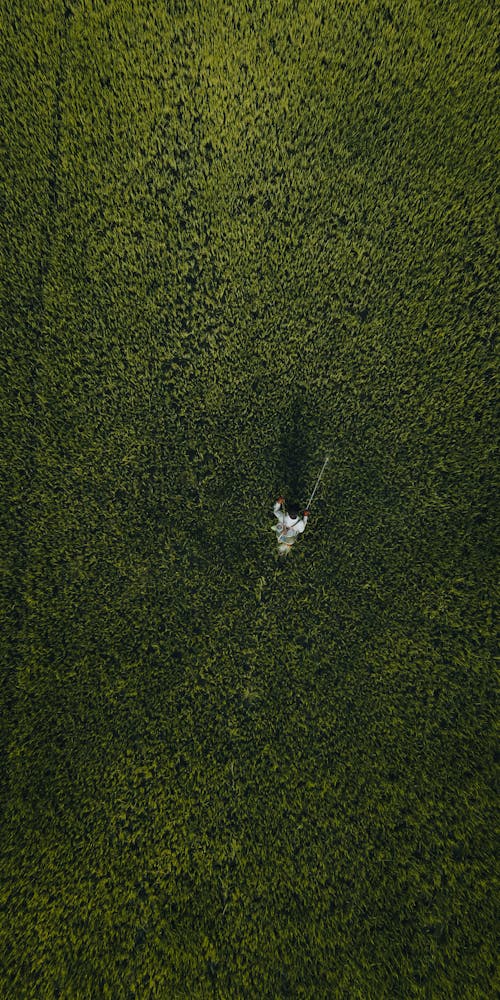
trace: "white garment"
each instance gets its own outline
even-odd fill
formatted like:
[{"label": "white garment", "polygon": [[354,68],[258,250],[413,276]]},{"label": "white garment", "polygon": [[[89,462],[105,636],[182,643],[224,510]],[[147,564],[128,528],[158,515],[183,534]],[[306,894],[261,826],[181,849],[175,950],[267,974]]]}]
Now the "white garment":
[{"label": "white garment", "polygon": [[279,524],[282,525],[282,533],[288,538],[293,538],[304,531],[307,525],[307,516],[300,518],[291,518],[287,513],[283,514],[280,503],[277,501],[274,505],[273,511],[278,520]]}]

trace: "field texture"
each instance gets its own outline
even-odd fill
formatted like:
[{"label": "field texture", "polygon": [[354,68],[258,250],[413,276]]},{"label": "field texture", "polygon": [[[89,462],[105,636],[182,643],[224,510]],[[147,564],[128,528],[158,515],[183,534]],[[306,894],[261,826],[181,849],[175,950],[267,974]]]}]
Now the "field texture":
[{"label": "field texture", "polygon": [[[2,637],[0,998],[11,1000],[490,1000],[499,985],[494,928],[495,562],[495,164],[497,151],[494,5],[486,0],[234,0],[70,0],[3,0],[0,79],[3,116],[2,219]],[[332,458],[311,509],[309,524],[287,558],[278,561],[272,504],[280,494],[305,506],[327,451]]]}]

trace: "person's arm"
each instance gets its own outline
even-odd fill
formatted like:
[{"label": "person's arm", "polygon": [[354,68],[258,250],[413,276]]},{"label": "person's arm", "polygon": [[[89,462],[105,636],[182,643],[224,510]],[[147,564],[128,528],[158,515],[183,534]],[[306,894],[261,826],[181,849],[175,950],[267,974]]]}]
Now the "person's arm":
[{"label": "person's arm", "polygon": [[281,510],[281,504],[284,503],[284,498],[280,498],[275,502],[273,510],[275,515],[279,521],[284,522],[284,511]]},{"label": "person's arm", "polygon": [[302,533],[306,528],[309,515],[309,511],[305,510],[302,519],[294,526],[296,533]]}]

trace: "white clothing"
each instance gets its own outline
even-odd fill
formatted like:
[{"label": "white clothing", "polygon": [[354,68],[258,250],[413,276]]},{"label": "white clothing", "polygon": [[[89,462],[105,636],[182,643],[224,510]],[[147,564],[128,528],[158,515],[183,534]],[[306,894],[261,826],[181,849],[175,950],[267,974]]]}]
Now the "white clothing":
[{"label": "white clothing", "polygon": [[282,526],[281,531],[282,535],[289,539],[294,538],[305,530],[307,523],[307,516],[300,518],[291,518],[287,513],[283,514],[280,503],[277,500],[274,506],[273,511],[278,520],[279,523],[276,527]]}]

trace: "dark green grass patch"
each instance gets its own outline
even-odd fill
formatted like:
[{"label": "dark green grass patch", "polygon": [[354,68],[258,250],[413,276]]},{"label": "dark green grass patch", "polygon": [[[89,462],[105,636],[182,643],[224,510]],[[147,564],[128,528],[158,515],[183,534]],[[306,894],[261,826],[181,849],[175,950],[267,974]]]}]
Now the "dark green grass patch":
[{"label": "dark green grass patch", "polygon": [[[2,515],[2,782],[0,992],[4,997],[79,1000],[242,998],[481,1000],[495,993],[494,900],[494,747],[495,299],[493,14],[487,3],[240,3],[62,2],[9,4],[4,14],[2,94],[8,151],[3,178]],[[305,506],[327,450],[332,460],[315,499],[309,525],[284,562],[277,561],[272,505],[279,493]]]}]

